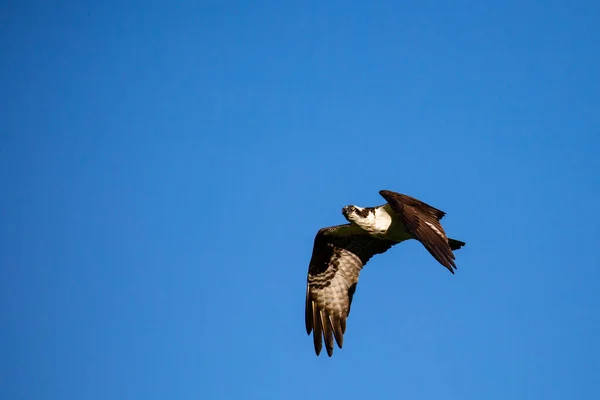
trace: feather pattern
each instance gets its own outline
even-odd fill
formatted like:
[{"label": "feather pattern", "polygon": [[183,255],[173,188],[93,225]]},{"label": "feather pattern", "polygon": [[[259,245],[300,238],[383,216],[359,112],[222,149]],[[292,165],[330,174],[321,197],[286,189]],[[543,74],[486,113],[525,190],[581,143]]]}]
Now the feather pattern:
[{"label": "feather pattern", "polygon": [[373,255],[385,252],[397,242],[374,238],[367,234],[359,228],[347,224],[321,229],[316,235],[314,244],[313,253],[309,266],[307,285],[305,320],[307,334],[313,333],[314,344],[316,355],[320,354],[324,339],[326,349],[329,356],[333,354],[334,340],[341,349],[343,345],[343,337],[346,327],[346,320],[350,311],[352,299],[359,277],[360,271]]}]

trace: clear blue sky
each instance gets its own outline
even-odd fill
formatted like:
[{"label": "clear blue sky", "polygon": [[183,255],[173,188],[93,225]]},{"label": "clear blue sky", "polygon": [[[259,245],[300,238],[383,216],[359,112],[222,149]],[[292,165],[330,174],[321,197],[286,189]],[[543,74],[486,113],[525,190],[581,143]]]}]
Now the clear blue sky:
[{"label": "clear blue sky", "polygon": [[[1,310],[0,397],[4,399],[371,399],[600,399],[600,236],[598,210],[600,202],[600,3],[596,1],[484,1],[356,2],[109,1],[3,2],[0,8],[0,304]],[[444,224],[449,234],[468,243],[457,255],[458,272],[454,277],[413,240],[373,259],[361,275],[343,348],[332,357],[316,357],[304,327],[305,281],[315,233],[321,227],[343,223],[342,205],[381,205],[380,188],[413,195],[447,212]]]}]

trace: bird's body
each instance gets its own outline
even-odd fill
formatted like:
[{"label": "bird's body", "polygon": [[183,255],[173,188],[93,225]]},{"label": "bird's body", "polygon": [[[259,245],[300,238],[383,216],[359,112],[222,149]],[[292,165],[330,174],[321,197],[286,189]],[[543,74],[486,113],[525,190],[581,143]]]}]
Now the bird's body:
[{"label": "bird's body", "polygon": [[380,206],[364,208],[352,205],[343,208],[342,213],[349,223],[320,229],[315,238],[307,279],[306,310],[305,318],[307,333],[313,332],[315,350],[318,356],[322,348],[322,341],[324,337],[328,355],[332,355],[333,351],[334,337],[340,348],[343,344],[343,337],[346,327],[346,321],[361,269],[374,255],[383,253],[396,244],[413,238],[419,240],[433,257],[452,272],[456,267],[452,251],[460,248],[466,243],[452,239],[448,239],[439,221],[446,213],[414,198],[390,191],[383,190],[379,192],[388,203]]}]

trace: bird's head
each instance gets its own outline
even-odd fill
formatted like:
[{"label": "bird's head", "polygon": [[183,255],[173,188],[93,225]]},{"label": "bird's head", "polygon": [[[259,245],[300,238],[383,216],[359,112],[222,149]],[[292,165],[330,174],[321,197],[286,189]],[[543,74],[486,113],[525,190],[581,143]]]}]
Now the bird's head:
[{"label": "bird's head", "polygon": [[359,207],[353,205],[349,205],[342,208],[342,213],[346,219],[350,222],[355,222],[362,217],[359,212],[363,211],[363,209]]}]

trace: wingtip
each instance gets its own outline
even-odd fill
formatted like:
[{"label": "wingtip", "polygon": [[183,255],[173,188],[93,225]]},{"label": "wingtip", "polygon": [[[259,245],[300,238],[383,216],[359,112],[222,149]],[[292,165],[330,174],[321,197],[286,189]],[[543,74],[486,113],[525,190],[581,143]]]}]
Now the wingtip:
[{"label": "wingtip", "polygon": [[450,261],[449,265],[443,265],[453,274],[455,274],[455,272],[457,269],[458,268],[454,262]]}]

